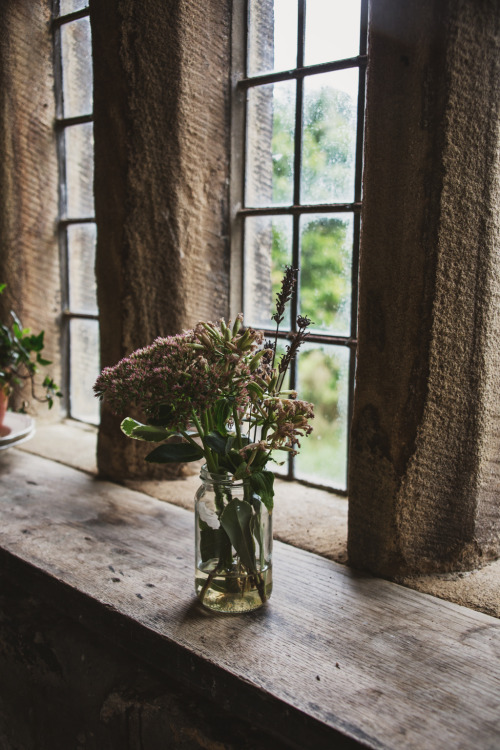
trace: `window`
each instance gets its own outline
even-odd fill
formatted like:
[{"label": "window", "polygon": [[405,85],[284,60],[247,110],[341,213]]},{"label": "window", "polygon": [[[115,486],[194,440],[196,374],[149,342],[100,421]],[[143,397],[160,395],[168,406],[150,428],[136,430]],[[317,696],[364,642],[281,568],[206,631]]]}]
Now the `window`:
[{"label": "window", "polygon": [[234,35],[246,40],[234,53],[238,79],[233,112],[235,127],[233,153],[238,153],[238,140],[244,156],[233,169],[232,203],[235,207],[234,256],[237,276],[231,308],[242,304],[246,323],[264,329],[268,337],[275,337],[270,318],[285,264],[300,269],[289,318],[279,337],[283,348],[299,314],[312,319],[310,339],[292,369],[290,387],[299,389],[301,397],[315,403],[314,433],[303,442],[300,454],[289,460],[287,476],[346,491],[348,436],[354,380],[357,306],[357,275],[360,222],[364,94],[368,0],[250,0],[245,11],[246,21]]},{"label": "window", "polygon": [[99,371],[99,328],[94,269],[96,240],[93,188],[93,98],[90,18],[86,0],[55,0],[53,25],[54,31],[55,63],[56,122],[59,166],[59,237],[62,274],[63,391],[66,399],[66,412],[69,417],[96,424],[99,420],[98,402],[93,398],[92,385]]}]

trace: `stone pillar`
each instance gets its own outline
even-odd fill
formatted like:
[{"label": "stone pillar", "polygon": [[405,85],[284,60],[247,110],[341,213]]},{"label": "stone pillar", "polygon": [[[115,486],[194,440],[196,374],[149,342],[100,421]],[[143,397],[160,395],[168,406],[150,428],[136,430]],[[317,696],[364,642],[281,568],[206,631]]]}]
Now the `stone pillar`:
[{"label": "stone pillar", "polygon": [[497,0],[372,0],[367,97],[366,155],[359,305],[359,354],[351,445],[349,532],[350,563],[384,576],[471,569],[500,554],[500,450],[500,310],[499,215],[500,17]]},{"label": "stone pillar", "polygon": [[[230,24],[230,0],[207,4],[201,0],[177,0],[167,3],[157,0],[145,3],[132,0],[90,1],[93,42],[95,114],[95,200],[98,231],[97,264],[98,299],[100,312],[102,366],[112,365],[136,348],[150,344],[157,336],[174,334],[197,323],[198,319],[227,316],[229,295],[228,196],[229,160]],[[165,467],[147,465],[142,458],[149,447],[121,436],[118,421],[104,407],[99,435],[98,464],[101,472],[115,479],[143,475],[166,476]]]},{"label": "stone pillar", "polygon": [[[55,362],[50,371],[57,383],[61,383],[60,354],[60,272],[57,236],[58,196],[58,174],[54,128],[55,106],[53,87],[53,51],[50,24],[50,2],[32,2],[28,0],[4,0],[0,5],[0,281],[8,285],[0,300],[0,314],[2,321],[9,321],[12,308],[26,327],[31,327],[34,333],[45,330],[44,357]],[[14,398],[13,405],[19,407],[24,399],[30,400],[33,411],[37,411],[29,386]],[[39,417],[60,418],[57,404],[49,414],[45,406],[38,410]]]}]

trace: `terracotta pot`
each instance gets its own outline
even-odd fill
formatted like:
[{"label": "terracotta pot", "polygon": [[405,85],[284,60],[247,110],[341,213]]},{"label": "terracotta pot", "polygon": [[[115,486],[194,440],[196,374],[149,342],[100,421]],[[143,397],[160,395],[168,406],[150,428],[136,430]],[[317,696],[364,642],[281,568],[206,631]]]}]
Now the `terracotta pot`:
[{"label": "terracotta pot", "polygon": [[4,419],[8,404],[8,396],[3,388],[0,388],[0,427],[2,427]]}]

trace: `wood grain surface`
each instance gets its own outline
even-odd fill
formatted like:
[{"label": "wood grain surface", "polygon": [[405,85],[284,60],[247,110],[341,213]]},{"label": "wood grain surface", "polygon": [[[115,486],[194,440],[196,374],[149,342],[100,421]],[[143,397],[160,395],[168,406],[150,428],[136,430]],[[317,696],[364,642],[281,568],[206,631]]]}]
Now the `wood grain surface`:
[{"label": "wood grain surface", "polygon": [[367,747],[423,750],[437,748],[496,750],[500,747],[500,623],[495,618],[365,575],[303,550],[276,542],[274,559],[275,587],[268,606],[248,615],[222,616],[208,612],[196,603],[193,587],[193,518],[191,512],[41,458],[10,450],[0,456],[0,564],[22,584],[32,587],[88,626],[166,672],[299,748]]}]

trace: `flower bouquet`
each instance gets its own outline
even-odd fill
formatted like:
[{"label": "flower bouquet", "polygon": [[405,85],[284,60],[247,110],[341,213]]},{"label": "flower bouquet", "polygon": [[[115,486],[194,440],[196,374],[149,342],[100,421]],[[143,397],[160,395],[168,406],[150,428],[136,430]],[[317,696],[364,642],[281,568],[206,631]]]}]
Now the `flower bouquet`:
[{"label": "flower bouquet", "polygon": [[114,413],[122,413],[130,403],[140,407],[147,417],[145,424],[127,416],[120,425],[127,437],[159,444],[145,459],[158,463],[206,461],[201,473],[202,484],[196,497],[196,592],[204,606],[221,611],[248,611],[262,605],[269,597],[272,586],[271,566],[273,489],[274,475],[267,467],[277,451],[296,454],[300,437],[311,433],[312,404],[297,399],[297,393],[283,389],[288,368],[305,338],[310,321],[299,315],[296,331],[281,357],[277,356],[278,331],[295,283],[296,271],[288,266],[277,299],[275,315],[276,335],[273,341],[264,341],[263,332],[244,327],[242,315],[237,316],[234,324],[201,322],[193,329],[171,337],[159,338],[150,346],[136,351],[113,366],[103,370],[94,387],[97,396],[105,398]]}]

